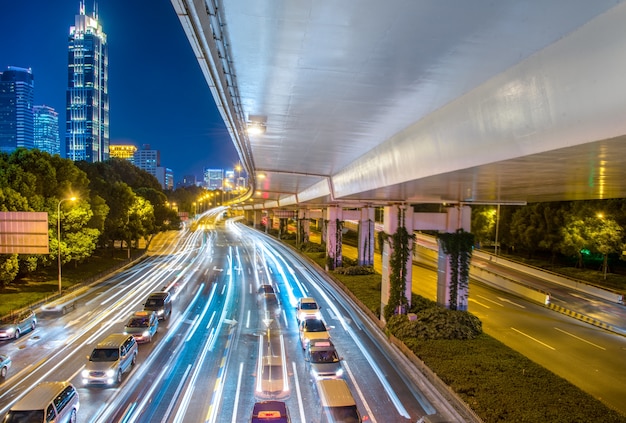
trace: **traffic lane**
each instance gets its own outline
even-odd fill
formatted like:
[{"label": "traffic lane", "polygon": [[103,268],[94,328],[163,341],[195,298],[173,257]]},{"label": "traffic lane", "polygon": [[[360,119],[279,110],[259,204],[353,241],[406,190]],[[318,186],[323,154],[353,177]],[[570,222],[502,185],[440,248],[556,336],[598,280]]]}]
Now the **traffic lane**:
[{"label": "traffic lane", "polygon": [[623,382],[626,376],[626,364],[623,360],[623,352],[626,347],[626,340],[622,337],[596,328],[590,325],[507,293],[496,291],[489,287],[474,283],[470,287],[469,311],[482,320],[484,331],[513,349],[584,390],[621,411],[626,413],[626,406],[623,402],[623,398],[626,393],[626,386]]},{"label": "traffic lane", "polygon": [[[46,328],[39,333],[43,335],[34,337],[31,347],[21,349],[22,354],[16,354],[16,366],[13,370],[20,368],[22,363],[27,371],[19,373],[19,377],[13,378],[2,385],[13,395],[0,398],[0,406],[5,412],[15,398],[22,395],[39,381],[48,380],[57,380],[61,377],[66,378],[71,377],[67,373],[56,370],[51,373],[50,368],[63,368],[70,355],[74,356],[77,350],[82,352],[78,355],[84,357],[91,352],[89,343],[94,342],[96,338],[85,345],[85,341],[93,335],[104,336],[108,327],[117,323],[123,327],[127,317],[134,308],[129,302],[133,300],[132,295],[128,295],[124,288],[120,289],[104,282],[104,285],[112,288],[104,294],[100,291],[94,290],[94,301],[86,295],[87,302],[79,302],[80,306],[75,310],[63,316],[58,316],[41,323]],[[80,366],[85,365],[82,359],[74,364]],[[143,285],[136,283],[135,288]],[[125,279],[122,274],[118,278]],[[102,300],[102,296],[108,297]]]},{"label": "traffic lane", "polygon": [[521,272],[499,264],[474,257],[471,262],[489,269],[517,282],[549,293],[551,302],[565,308],[588,316],[615,326],[624,328],[626,325],[626,307],[622,305],[618,305],[593,295],[573,289],[569,287],[534,277],[525,272]]},{"label": "traffic lane", "polygon": [[[359,336],[354,336],[354,341],[338,348],[339,353],[343,355],[348,368],[350,369],[350,362],[361,360],[358,366],[361,372],[359,376],[366,381],[355,381],[353,392],[357,401],[361,401],[363,414],[371,414],[371,418],[377,419],[376,412],[381,409],[381,421],[387,421],[391,418],[403,422],[408,415],[422,417],[425,413],[419,402],[425,398],[415,386],[408,387],[411,382],[402,377],[395,364],[386,351],[382,353],[375,348],[363,347]],[[333,327],[330,332],[332,339],[351,340],[354,332],[351,327],[356,321],[359,331],[364,327],[353,307],[337,293],[311,265],[280,244],[270,239],[269,241],[283,257],[290,269],[283,269],[282,275],[293,272],[293,276],[285,279],[296,285],[291,288],[295,293],[303,289],[303,294],[313,296],[321,303],[324,319]],[[335,303],[343,303],[346,311],[350,309],[351,313],[341,312],[334,308]],[[328,286],[334,295],[330,295],[321,288]],[[295,310],[289,310],[289,314],[295,319]],[[386,363],[386,367],[381,369],[379,363]],[[369,338],[375,345],[380,341]],[[279,269],[274,269],[273,273],[280,274]],[[344,327],[343,319],[350,322]],[[370,349],[374,352],[370,357]],[[424,406],[429,407],[426,400]],[[366,389],[359,389],[364,385]]]},{"label": "traffic lane", "polygon": [[[378,347],[378,342],[368,335],[358,315],[350,305],[315,271],[296,261],[291,263],[295,276],[305,288],[305,292],[316,298],[321,305],[323,318],[330,326],[331,339],[338,344],[338,352],[344,356],[344,365],[347,371],[347,379],[352,385],[354,397],[359,402],[362,413],[369,416],[372,421],[395,421],[402,422],[408,419],[416,419],[426,413],[418,402],[425,399],[421,394],[415,395],[418,390],[414,387],[409,387],[406,380],[386,352]],[[283,251],[288,260],[299,259],[289,251]],[[290,310],[288,314],[295,323],[295,310]],[[294,329],[291,336],[298,336],[299,332]],[[314,287],[308,283],[310,279],[315,280]],[[355,363],[353,367],[350,363]]]},{"label": "traffic lane", "polygon": [[[83,294],[73,297],[76,306],[65,314],[58,312],[44,312],[37,310],[37,328],[33,331],[24,334],[22,338],[16,342],[4,342],[0,347],[0,352],[10,354],[17,368],[22,368],[21,363],[36,363],[43,359],[55,349],[63,347],[67,342],[67,338],[72,335],[73,327],[88,321],[91,316],[109,308],[111,303],[129,295],[131,291],[137,291],[142,285],[142,279],[154,278],[154,271],[163,260],[159,258],[142,262],[122,273],[117,274],[86,290]],[[111,290],[114,285],[115,289]]]}]

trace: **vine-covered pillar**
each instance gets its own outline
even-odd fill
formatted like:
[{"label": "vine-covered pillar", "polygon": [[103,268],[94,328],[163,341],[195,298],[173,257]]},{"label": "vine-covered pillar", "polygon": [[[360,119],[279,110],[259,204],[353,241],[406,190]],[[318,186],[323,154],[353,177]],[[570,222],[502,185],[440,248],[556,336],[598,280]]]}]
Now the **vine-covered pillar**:
[{"label": "vine-covered pillar", "polygon": [[373,266],[374,264],[375,229],[374,224],[374,215],[375,209],[371,207],[364,207],[360,209],[361,215],[359,223],[358,246],[358,264],[362,266]]},{"label": "vine-covered pillar", "polygon": [[253,228],[257,229],[260,222],[261,222],[262,218],[262,212],[259,210],[255,210],[252,212],[253,222]]},{"label": "vine-covered pillar", "polygon": [[[383,216],[383,232],[389,236],[391,236],[397,232],[402,221],[404,223],[404,227],[409,234],[413,234],[413,211],[412,207],[404,205],[394,205],[384,207]],[[384,319],[384,313],[385,307],[389,302],[391,282],[391,277],[393,270],[391,267],[391,260],[393,253],[393,244],[387,240],[382,244],[382,271],[381,294],[381,319]],[[408,302],[409,307],[411,303],[412,281],[412,261],[410,258],[405,264],[405,273],[406,277],[405,296]],[[408,247],[412,249],[414,240],[410,239]]]},{"label": "vine-covered pillar", "polygon": [[300,236],[299,241],[305,243],[309,241],[310,237],[310,220],[309,216],[308,209],[304,208],[298,210],[299,235]]},{"label": "vine-covered pillar", "polygon": [[[450,255],[445,253],[443,245],[439,242],[438,257],[437,290],[437,302],[447,308],[451,308],[450,295],[450,291],[453,273],[450,261]],[[468,205],[467,206],[451,207],[447,208],[446,233],[455,233],[459,228],[469,233],[471,226],[471,209]],[[457,297],[456,310],[467,310],[468,290],[466,286],[460,288],[457,292]]]},{"label": "vine-covered pillar", "polygon": [[326,251],[327,255],[326,266],[327,270],[333,270],[338,267],[342,267],[342,231],[343,227],[342,220],[342,207],[332,206],[326,209],[325,218],[326,226],[325,230],[326,236]]}]

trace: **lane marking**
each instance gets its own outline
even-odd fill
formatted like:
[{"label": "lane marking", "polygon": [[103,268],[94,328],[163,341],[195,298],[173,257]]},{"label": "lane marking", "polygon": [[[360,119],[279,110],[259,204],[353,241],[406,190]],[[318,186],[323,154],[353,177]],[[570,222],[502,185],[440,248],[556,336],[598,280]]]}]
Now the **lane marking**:
[{"label": "lane marking", "polygon": [[572,337],[581,341],[589,344],[593,346],[602,350],[606,350],[607,349],[603,347],[589,341],[573,334],[559,328],[555,327],[554,328],[554,329]]},{"label": "lane marking", "polygon": [[504,306],[503,304],[489,298],[485,297],[481,295],[475,295],[493,304],[497,305],[501,307],[505,307]]},{"label": "lane marking", "polygon": [[477,301],[470,297],[468,301],[471,302],[475,303],[485,308],[490,309],[491,307],[478,301]]},{"label": "lane marking", "polygon": [[510,328],[522,335],[523,335],[536,342],[552,350],[556,350],[555,348],[527,334],[513,327]]}]

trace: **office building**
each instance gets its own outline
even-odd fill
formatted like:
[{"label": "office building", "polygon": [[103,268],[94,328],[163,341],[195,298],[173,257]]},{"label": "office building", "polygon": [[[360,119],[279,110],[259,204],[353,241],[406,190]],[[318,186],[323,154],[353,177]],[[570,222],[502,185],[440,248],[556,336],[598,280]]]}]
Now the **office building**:
[{"label": "office building", "polygon": [[33,120],[34,86],[34,77],[31,69],[9,66],[6,71],[0,72],[0,151],[10,153],[19,147],[34,149],[34,125]]},{"label": "office building", "polygon": [[172,169],[160,166],[156,167],[156,177],[159,182],[164,190],[173,190],[174,186],[174,175]]},{"label": "office building", "polygon": [[204,169],[204,180],[206,188],[210,190],[220,190],[223,188],[224,180],[224,169]]},{"label": "office building", "polygon": [[144,144],[141,149],[137,150],[134,154],[134,165],[156,177],[157,175],[157,169],[160,165],[160,152],[157,150],[153,150],[149,144]]},{"label": "office building", "polygon": [[137,150],[137,146],[130,144],[110,144],[109,148],[110,158],[118,158],[122,159],[127,160],[134,164],[134,155]]},{"label": "office building", "polygon": [[186,175],[182,177],[182,179],[177,182],[176,186],[177,188],[195,186],[196,184],[196,176],[194,175]]},{"label": "office building", "polygon": [[66,94],[66,157],[75,161],[84,160],[90,162],[103,161],[109,159],[109,109],[108,86],[108,55],[107,38],[99,22],[95,10],[91,17],[86,15],[84,1],[81,1],[79,14],[75,16],[75,25],[70,28],[68,48],[68,86]]},{"label": "office building", "polygon": [[47,152],[52,155],[60,155],[60,141],[59,130],[58,113],[51,107],[44,105],[37,105],[33,107],[34,131],[34,147],[42,151]]}]

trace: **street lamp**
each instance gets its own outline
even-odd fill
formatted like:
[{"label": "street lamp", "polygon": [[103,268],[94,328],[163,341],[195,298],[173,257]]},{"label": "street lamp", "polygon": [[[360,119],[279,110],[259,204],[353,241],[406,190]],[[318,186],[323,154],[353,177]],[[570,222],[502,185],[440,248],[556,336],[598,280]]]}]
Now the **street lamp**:
[{"label": "street lamp", "polygon": [[62,287],[61,264],[61,227],[60,208],[61,204],[65,201],[75,201],[77,197],[72,197],[70,198],[62,199],[58,202],[57,211],[57,230],[58,252],[57,250],[58,258],[58,286],[59,294],[63,293],[62,292]]}]

